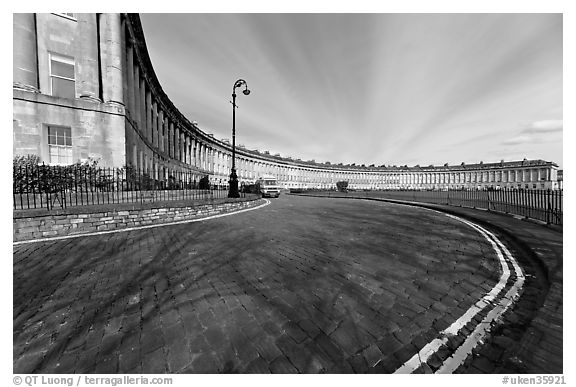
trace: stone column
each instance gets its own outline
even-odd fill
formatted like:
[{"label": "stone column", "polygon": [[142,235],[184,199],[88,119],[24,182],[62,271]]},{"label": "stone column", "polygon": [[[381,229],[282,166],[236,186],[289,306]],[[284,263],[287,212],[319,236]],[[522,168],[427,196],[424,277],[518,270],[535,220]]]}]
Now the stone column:
[{"label": "stone column", "polygon": [[142,135],[147,139],[147,123],[146,119],[147,115],[146,110],[147,112],[146,87],[145,79],[141,76],[139,80],[140,84],[139,90],[140,92],[140,127]]},{"label": "stone column", "polygon": [[213,154],[213,150],[212,148],[208,148],[208,169],[211,173],[212,172],[214,171]]},{"label": "stone column", "polygon": [[186,136],[186,160],[187,164],[191,165],[192,164],[191,149],[191,138],[188,136]]},{"label": "stone column", "polygon": [[121,14],[117,13],[102,13],[99,18],[100,36],[101,67],[102,71],[102,92],[103,102],[115,104],[124,105],[123,87],[122,39],[121,18]]},{"label": "stone column", "polygon": [[174,128],[173,134],[174,136],[174,153],[173,158],[176,160],[180,160],[179,149],[179,127],[176,125]]},{"label": "stone column", "polygon": [[[80,98],[100,102],[100,79],[98,57],[99,43],[97,39],[97,29],[99,14],[77,14],[77,20],[78,36],[82,36],[84,40],[78,47],[78,55],[75,59],[77,65],[82,71],[76,71],[76,86],[77,94]],[[122,78],[119,79],[119,87],[122,88]]]},{"label": "stone column", "polygon": [[184,130],[182,130],[180,136],[180,147],[181,161],[185,163],[186,163],[186,143],[185,145],[186,138],[186,134]]},{"label": "stone column", "polygon": [[141,85],[139,69],[137,63],[134,63],[133,71],[134,75],[134,113],[132,117],[137,124],[140,131],[142,132],[141,113],[142,106],[141,97],[141,93],[140,89]]},{"label": "stone column", "polygon": [[135,92],[134,71],[133,44],[130,40],[127,44],[127,61],[126,65],[127,81],[127,91],[128,93],[126,97],[129,113],[130,111],[130,118],[133,119],[135,118]]},{"label": "stone column", "polygon": [[161,151],[164,152],[165,150],[164,146],[165,142],[165,127],[164,114],[162,108],[158,109],[158,146]]},{"label": "stone column", "polygon": [[145,117],[146,117],[145,125],[146,129],[146,137],[153,146],[154,144],[153,138],[152,115],[152,98],[150,89],[147,86],[145,95],[146,101],[145,107],[146,113]]},{"label": "stone column", "polygon": [[33,13],[13,13],[13,87],[27,91],[38,92],[38,67],[37,48],[36,25],[36,15]]},{"label": "stone column", "polygon": [[174,158],[174,123],[173,123],[171,118],[168,118],[169,123],[168,136],[168,149],[169,157]]}]

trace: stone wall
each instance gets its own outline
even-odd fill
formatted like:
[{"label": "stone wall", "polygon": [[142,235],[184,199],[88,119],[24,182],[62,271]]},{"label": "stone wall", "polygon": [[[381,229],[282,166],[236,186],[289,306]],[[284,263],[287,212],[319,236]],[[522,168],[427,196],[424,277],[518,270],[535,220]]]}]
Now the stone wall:
[{"label": "stone wall", "polygon": [[264,202],[260,199],[237,199],[233,200],[227,199],[220,199],[212,202],[192,205],[171,205],[167,207],[151,206],[144,208],[136,208],[129,206],[120,206],[110,207],[106,209],[95,207],[76,208],[65,211],[56,211],[49,213],[45,210],[37,211],[33,214],[28,211],[15,212],[13,219],[13,242],[44,238],[103,231],[188,220],[204,218],[208,216],[226,213],[258,206]]}]

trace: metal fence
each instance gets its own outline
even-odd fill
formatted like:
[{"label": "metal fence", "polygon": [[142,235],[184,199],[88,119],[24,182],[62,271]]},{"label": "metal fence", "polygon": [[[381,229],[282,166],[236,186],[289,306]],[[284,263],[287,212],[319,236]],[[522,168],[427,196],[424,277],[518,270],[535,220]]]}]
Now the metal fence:
[{"label": "metal fence", "polygon": [[405,190],[369,191],[352,191],[342,192],[332,191],[316,192],[322,195],[375,198],[381,198],[459,206],[477,208],[517,215],[542,221],[550,224],[563,225],[563,190],[534,190],[512,189],[500,189],[498,190],[437,190],[433,191]]},{"label": "metal fence", "polygon": [[[202,178],[197,174],[189,172],[175,172],[164,179],[155,179],[148,174],[140,170],[132,168],[100,168],[88,165],[76,165],[68,166],[50,166],[44,165],[22,166],[13,166],[13,208],[17,210],[43,208],[50,210],[56,208],[64,208],[75,206],[127,203],[146,203],[164,201],[170,201],[209,200],[228,197],[228,185],[210,185],[207,176]],[[251,194],[240,192],[241,198]]]}]

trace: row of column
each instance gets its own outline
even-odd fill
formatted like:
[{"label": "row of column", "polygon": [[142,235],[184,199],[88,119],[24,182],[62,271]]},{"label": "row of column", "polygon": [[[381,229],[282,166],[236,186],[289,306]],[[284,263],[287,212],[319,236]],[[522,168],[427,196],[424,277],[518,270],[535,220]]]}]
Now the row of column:
[{"label": "row of column", "polygon": [[386,172],[382,173],[368,173],[348,174],[346,178],[355,182],[367,184],[372,183],[397,184],[452,184],[475,183],[518,183],[535,182],[543,180],[550,180],[551,174],[549,168],[533,168],[529,169],[517,169],[511,170],[489,171],[451,172],[422,172],[390,173]]},{"label": "row of column", "polygon": [[[188,166],[210,173],[223,173],[230,168],[230,156],[226,153],[208,145],[208,140],[204,141],[194,133],[194,129],[188,130],[170,109],[166,107],[161,98],[157,97],[138,61],[138,54],[135,48],[135,44],[132,40],[128,40],[126,49],[127,107],[128,115],[144,140],[145,144],[141,144],[139,148],[149,148],[153,154],[143,156],[145,160],[136,159],[137,167],[142,168],[153,168],[156,163],[168,164],[172,161],[176,160]],[[137,149],[136,152],[147,153],[144,149]]]},{"label": "row of column", "polygon": [[237,169],[240,177],[251,178],[256,178],[258,174],[264,173],[275,175],[280,182],[297,182],[319,184],[334,184],[338,181],[345,180],[355,184],[376,185],[410,185],[414,186],[421,185],[441,185],[473,183],[532,183],[544,180],[548,181],[551,177],[550,168],[539,168],[486,171],[444,172],[407,172],[403,173],[387,172],[358,172],[323,170],[283,166],[276,164],[269,164],[257,162],[245,161],[241,159],[237,163]]}]

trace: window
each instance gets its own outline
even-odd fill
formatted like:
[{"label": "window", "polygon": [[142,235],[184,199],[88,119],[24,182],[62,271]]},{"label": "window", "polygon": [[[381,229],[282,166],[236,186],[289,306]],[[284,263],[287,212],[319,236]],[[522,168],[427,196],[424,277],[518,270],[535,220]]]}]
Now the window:
[{"label": "window", "polygon": [[72,164],[72,145],[71,128],[66,127],[48,126],[48,141],[50,160],[51,164],[67,165]]},{"label": "window", "polygon": [[75,98],[75,69],[74,58],[73,58],[51,53],[50,56],[50,64],[49,68],[50,74],[51,95],[66,98]]}]

